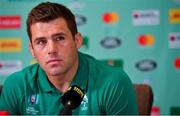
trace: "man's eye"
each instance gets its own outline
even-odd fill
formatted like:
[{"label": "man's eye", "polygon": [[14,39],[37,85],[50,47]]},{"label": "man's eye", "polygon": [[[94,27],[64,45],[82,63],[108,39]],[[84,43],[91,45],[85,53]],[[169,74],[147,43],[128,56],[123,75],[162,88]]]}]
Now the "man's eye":
[{"label": "man's eye", "polygon": [[46,44],[46,41],[44,40],[39,40],[41,41],[37,41],[37,43],[35,43],[41,45]]},{"label": "man's eye", "polygon": [[58,41],[66,39],[65,38],[61,36],[59,37],[54,38]]}]

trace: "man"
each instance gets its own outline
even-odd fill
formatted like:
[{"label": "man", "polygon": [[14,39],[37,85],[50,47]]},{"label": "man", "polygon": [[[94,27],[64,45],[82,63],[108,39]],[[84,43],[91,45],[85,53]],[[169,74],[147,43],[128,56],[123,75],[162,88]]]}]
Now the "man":
[{"label": "man", "polygon": [[7,111],[11,114],[40,115],[42,114],[58,115],[63,108],[61,101],[63,94],[69,86],[76,85],[80,87],[85,93],[84,99],[79,107],[73,110],[73,115],[108,115],[137,114],[137,106],[135,94],[132,84],[128,76],[121,69],[109,66],[100,62],[88,55],[78,52],[78,48],[80,48],[82,43],[82,35],[77,31],[77,27],[75,22],[75,18],[71,11],[61,4],[46,2],[40,4],[31,10],[28,16],[27,23],[27,32],[30,39],[29,43],[29,47],[33,57],[37,60],[38,64],[32,65],[24,69],[9,76],[4,83],[0,101],[0,111]]}]

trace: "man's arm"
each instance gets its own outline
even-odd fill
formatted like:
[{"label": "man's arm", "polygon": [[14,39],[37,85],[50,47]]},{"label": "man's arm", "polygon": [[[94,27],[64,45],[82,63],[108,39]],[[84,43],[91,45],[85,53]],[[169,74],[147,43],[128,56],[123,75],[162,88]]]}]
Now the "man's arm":
[{"label": "man's arm", "polygon": [[2,92],[0,98],[0,111],[8,111],[11,115],[14,114],[18,114],[18,108],[20,101],[21,100],[18,100],[19,93],[18,92],[20,85],[17,84],[19,84],[18,82],[17,75],[12,75],[8,77],[7,78],[4,83],[3,86]]},{"label": "man's arm", "polygon": [[112,81],[108,84],[107,85],[105,94],[105,98],[106,97],[104,102],[107,103],[103,106],[107,106],[105,108],[107,114],[110,115],[138,115],[137,106],[137,102],[133,85],[126,73],[122,72],[121,72],[119,76],[116,74],[111,77],[113,78]]}]

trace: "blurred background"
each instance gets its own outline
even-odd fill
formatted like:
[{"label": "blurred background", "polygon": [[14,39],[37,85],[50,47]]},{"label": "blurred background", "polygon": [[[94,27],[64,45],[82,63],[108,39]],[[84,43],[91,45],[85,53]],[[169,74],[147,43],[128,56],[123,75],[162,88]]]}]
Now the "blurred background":
[{"label": "blurred background", "polygon": [[[180,114],[180,0],[105,0],[50,0],[54,2],[62,3],[72,10],[76,17],[79,32],[81,32],[83,36],[83,45],[80,51],[91,55],[109,64],[117,67],[121,67],[126,71],[133,83],[143,83],[151,86],[154,94],[154,101],[151,113],[153,115],[169,115]],[[1,0],[0,3],[0,84],[3,84],[9,74],[10,74],[36,62],[32,57],[28,48],[28,37],[26,33],[26,20],[28,12],[36,5],[45,0]]]}]

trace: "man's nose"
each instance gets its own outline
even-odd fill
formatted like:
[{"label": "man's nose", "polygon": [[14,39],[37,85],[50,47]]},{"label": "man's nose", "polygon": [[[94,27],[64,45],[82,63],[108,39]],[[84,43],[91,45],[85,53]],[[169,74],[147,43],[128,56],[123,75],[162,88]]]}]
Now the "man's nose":
[{"label": "man's nose", "polygon": [[53,41],[49,41],[48,44],[48,54],[52,54],[56,53],[57,49],[56,48],[56,43]]}]

